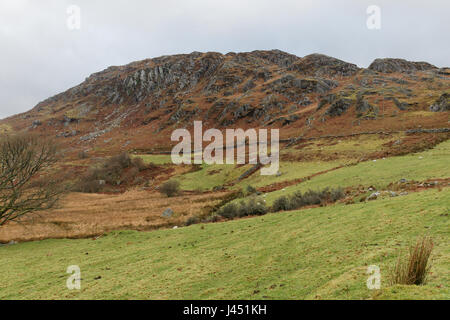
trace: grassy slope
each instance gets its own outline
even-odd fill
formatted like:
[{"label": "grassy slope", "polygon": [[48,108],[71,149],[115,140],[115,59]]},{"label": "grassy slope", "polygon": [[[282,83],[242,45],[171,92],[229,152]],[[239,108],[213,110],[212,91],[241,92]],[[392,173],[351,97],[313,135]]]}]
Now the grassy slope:
[{"label": "grassy slope", "polygon": [[281,175],[262,176],[259,171],[258,171],[246,179],[242,181],[235,186],[236,188],[250,185],[257,188],[286,181],[290,181],[310,176],[317,173],[338,167],[348,162],[343,160],[341,161],[308,161],[298,162],[280,161],[280,166],[279,171]]},{"label": "grassy slope", "polygon": [[319,190],[328,187],[342,187],[363,185],[366,186],[384,187],[388,184],[403,178],[407,179],[420,181],[435,178],[446,178],[450,177],[450,168],[448,161],[450,158],[450,140],[445,141],[432,149],[424,152],[402,156],[392,157],[375,161],[370,161],[362,162],[355,166],[349,166],[317,176],[308,181],[267,194],[267,203],[271,204],[273,200],[280,196],[292,193],[298,190],[303,191],[310,189]]},{"label": "grassy slope", "polygon": [[[384,298],[423,298],[450,299],[450,246],[448,240],[449,217],[444,215],[450,209],[450,188],[441,191],[431,190],[400,197],[350,205],[341,205],[275,214],[228,222],[194,226],[173,230],[146,232],[125,231],[112,233],[97,240],[49,240],[21,244],[0,248],[0,298],[64,298],[113,298],[162,299],[251,298],[296,299],[343,298],[347,299]],[[399,251],[424,233],[430,234],[436,242],[433,258],[433,272],[427,285],[418,287],[387,287],[386,268],[393,263]],[[82,268],[82,291],[68,291],[65,286],[67,265],[77,264]],[[377,292],[366,289],[366,265],[379,264],[382,274],[382,290]]]}]

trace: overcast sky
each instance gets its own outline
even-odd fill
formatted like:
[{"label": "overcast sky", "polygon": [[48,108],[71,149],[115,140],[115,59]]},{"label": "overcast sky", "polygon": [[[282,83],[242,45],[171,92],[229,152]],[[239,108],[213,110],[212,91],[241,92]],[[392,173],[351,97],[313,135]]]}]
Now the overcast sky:
[{"label": "overcast sky", "polygon": [[[29,110],[40,101],[80,83],[88,76],[109,66],[126,64],[132,61],[169,54],[188,53],[195,51],[239,52],[260,49],[279,49],[301,56],[316,52],[336,57],[366,68],[376,57],[394,57],[417,61],[426,61],[441,67],[450,66],[450,0],[417,1],[413,0],[237,0],[111,0],[0,0],[0,118]],[[367,20],[373,13],[367,15],[367,9],[371,4],[380,7],[381,29],[371,29],[367,28]],[[66,13],[71,4],[80,7],[80,29],[76,28],[76,12]]]}]

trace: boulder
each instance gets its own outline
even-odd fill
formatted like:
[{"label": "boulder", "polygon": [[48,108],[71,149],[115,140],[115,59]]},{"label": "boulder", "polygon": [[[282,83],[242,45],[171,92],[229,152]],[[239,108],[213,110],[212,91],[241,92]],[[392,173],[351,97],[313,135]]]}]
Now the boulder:
[{"label": "boulder", "polygon": [[375,192],[371,194],[370,194],[368,198],[366,199],[369,200],[375,200],[380,196],[380,192]]},{"label": "boulder", "polygon": [[162,214],[161,217],[168,218],[172,217],[174,213],[172,209],[171,208],[167,208]]}]

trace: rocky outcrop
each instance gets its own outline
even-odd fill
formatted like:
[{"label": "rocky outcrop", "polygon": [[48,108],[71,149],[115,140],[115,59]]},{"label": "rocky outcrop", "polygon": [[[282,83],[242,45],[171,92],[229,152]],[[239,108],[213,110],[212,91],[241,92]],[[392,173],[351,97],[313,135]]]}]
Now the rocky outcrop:
[{"label": "rocky outcrop", "polygon": [[298,100],[305,97],[305,94],[316,93],[323,94],[338,86],[338,82],[336,81],[325,79],[312,79],[298,78],[291,74],[288,74],[268,84],[266,88],[272,91],[282,95],[286,97],[291,101]]},{"label": "rocky outcrop", "polygon": [[306,75],[322,77],[350,76],[354,75],[360,69],[354,64],[348,63],[344,61],[331,57],[321,54],[312,54],[300,59],[291,66],[290,65],[289,70],[294,70]]},{"label": "rocky outcrop", "polygon": [[[354,106],[358,120],[376,119],[379,111],[375,104],[382,99],[394,101],[387,106],[395,105],[398,109],[406,111],[423,109],[420,103],[429,99],[429,91],[434,89],[434,95],[443,95],[428,108],[433,111],[448,111],[448,93],[441,92],[448,86],[448,69],[437,69],[430,64],[396,59],[376,59],[368,69],[361,70],[354,64],[321,54],[312,54],[302,58],[279,50],[268,50],[239,53],[195,52],[188,54],[166,56],[134,62],[123,66],[114,66],[93,74],[79,85],[39,103],[32,112],[23,115],[27,128],[50,127],[58,136],[70,138],[77,136],[78,143],[98,140],[97,138],[117,128],[124,129],[148,126],[144,129],[157,133],[170,128],[187,128],[195,120],[203,120],[218,128],[232,125],[247,126],[262,126],[266,125],[287,126],[295,122],[304,124],[308,127],[323,126],[316,120],[340,116]],[[381,73],[418,71],[431,70],[423,74],[386,75]],[[425,82],[430,89],[425,93],[415,91],[417,82]]]},{"label": "rocky outcrop", "polygon": [[349,99],[341,98],[331,104],[331,106],[326,110],[325,115],[332,117],[340,116],[341,115],[347,111],[350,107],[352,103],[353,102]]},{"label": "rocky outcrop", "polygon": [[444,93],[437,99],[435,103],[430,106],[430,111],[437,112],[439,112],[450,111],[450,94],[448,93]]},{"label": "rocky outcrop", "polygon": [[293,64],[293,63],[299,59],[297,56],[278,50],[271,50],[269,51],[254,51],[250,53],[252,55],[268,61],[277,65],[281,67],[288,67]]},{"label": "rocky outcrop", "polygon": [[437,67],[426,62],[413,62],[402,59],[383,58],[385,59],[377,59],[373,61],[370,65],[368,69],[373,71],[382,72],[380,73],[409,72],[424,71],[426,70],[437,69]]},{"label": "rocky outcrop", "polygon": [[379,111],[378,107],[371,105],[367,100],[366,101],[362,95],[357,96],[356,107],[356,112],[358,117],[361,117],[367,119],[375,119],[377,116]]}]

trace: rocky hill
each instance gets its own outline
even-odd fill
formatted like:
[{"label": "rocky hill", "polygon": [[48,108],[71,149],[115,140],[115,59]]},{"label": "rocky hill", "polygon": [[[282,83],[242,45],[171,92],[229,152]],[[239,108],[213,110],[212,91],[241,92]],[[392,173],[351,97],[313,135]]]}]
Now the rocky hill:
[{"label": "rocky hill", "polygon": [[0,132],[25,130],[57,138],[72,149],[94,149],[106,152],[119,149],[166,149],[171,145],[170,136],[173,129],[182,127],[191,128],[193,120],[202,120],[206,127],[224,128],[229,127],[272,127],[280,128],[281,137],[285,139],[301,136],[313,136],[351,133],[378,130],[390,131],[423,128],[444,128],[449,126],[450,69],[436,67],[426,62],[411,62],[400,59],[377,59],[366,69],[344,61],[321,54],[312,54],[301,58],[278,50],[222,54],[213,52],[184,54],[160,57],[131,63],[124,66],[113,66],[90,76],[81,84],[41,102],[28,112],[0,121]]}]

